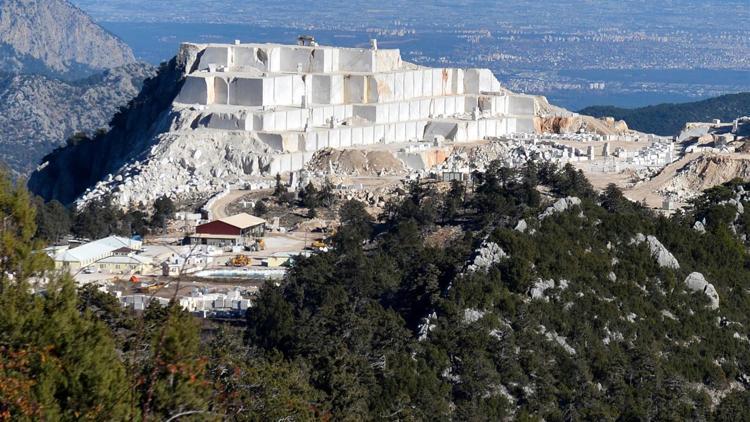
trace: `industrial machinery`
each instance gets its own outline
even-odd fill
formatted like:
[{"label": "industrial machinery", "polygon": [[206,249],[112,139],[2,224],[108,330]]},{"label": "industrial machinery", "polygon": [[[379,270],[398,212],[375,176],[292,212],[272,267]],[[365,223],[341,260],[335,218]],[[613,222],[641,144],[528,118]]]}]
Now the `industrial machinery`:
[{"label": "industrial machinery", "polygon": [[244,267],[249,265],[251,261],[249,257],[245,255],[238,255],[234,257],[229,261],[229,265],[233,266],[234,267]]}]

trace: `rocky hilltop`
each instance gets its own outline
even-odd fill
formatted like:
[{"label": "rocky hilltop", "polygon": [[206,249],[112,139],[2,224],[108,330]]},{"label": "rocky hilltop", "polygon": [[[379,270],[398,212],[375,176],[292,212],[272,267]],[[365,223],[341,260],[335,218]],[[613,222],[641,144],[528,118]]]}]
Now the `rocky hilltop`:
[{"label": "rocky hilltop", "polygon": [[139,92],[144,79],[153,75],[155,69],[149,65],[136,63],[131,49],[119,39],[94,23],[88,15],[65,0],[0,0],[0,81],[0,161],[15,176],[26,176],[37,166],[41,159],[55,148],[64,144],[67,138],[77,132],[89,134],[99,129],[107,129],[112,115]]},{"label": "rocky hilltop", "polygon": [[89,16],[66,0],[0,0],[0,50],[3,54],[3,59],[0,63],[0,70],[15,73],[38,73],[74,79],[89,75],[92,71],[112,68],[135,62],[135,58],[130,48],[122,41],[93,22]]},{"label": "rocky hilltop", "polygon": [[156,76],[145,81],[139,94],[115,114],[110,123],[110,130],[105,133],[99,133],[91,139],[85,139],[81,142],[71,143],[50,153],[29,179],[29,188],[35,193],[47,199],[57,199],[65,203],[71,203],[88,188],[121,169],[125,163],[136,162],[146,154],[157,141],[157,135],[166,131],[169,127],[171,115],[169,107],[182,85],[184,72],[183,68],[184,62],[174,59],[157,70]]},{"label": "rocky hilltop", "polygon": [[[398,50],[339,49],[331,47],[247,44],[237,45],[208,45],[184,44],[175,60],[161,68],[159,76],[145,86],[138,98],[113,120],[112,130],[91,141],[68,146],[48,156],[28,184],[37,195],[69,203],[78,199],[84,202],[110,195],[119,206],[127,207],[149,202],[162,195],[188,200],[222,191],[229,185],[240,187],[269,180],[277,174],[301,170],[318,152],[334,149],[383,149],[396,156],[415,148],[420,150],[500,136],[513,132],[532,133],[542,124],[534,120],[557,114],[576,115],[549,105],[545,98],[514,94],[501,87],[488,69],[427,69],[402,61]],[[332,60],[338,54],[357,56],[357,60]],[[602,131],[616,131],[617,127],[602,124]],[[92,166],[90,156],[98,158]]]},{"label": "rocky hilltop", "polygon": [[133,63],[75,82],[69,82],[40,75],[5,75],[0,80],[0,158],[15,174],[22,175],[30,173],[45,155],[57,147],[64,145],[66,140],[78,131],[89,135],[99,129],[107,129],[112,116],[132,98],[138,94],[145,79],[154,75],[155,69],[147,64]]}]

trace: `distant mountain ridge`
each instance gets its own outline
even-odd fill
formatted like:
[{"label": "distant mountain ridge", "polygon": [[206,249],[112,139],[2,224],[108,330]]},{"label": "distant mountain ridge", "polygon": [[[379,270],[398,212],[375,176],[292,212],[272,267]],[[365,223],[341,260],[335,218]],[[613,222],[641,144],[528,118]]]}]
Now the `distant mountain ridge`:
[{"label": "distant mountain ridge", "polygon": [[91,133],[99,129],[107,129],[112,116],[132,98],[138,94],[145,79],[154,75],[155,69],[148,64],[132,63],[79,81],[68,82],[39,75],[3,75],[0,79],[0,158],[16,175],[26,175],[36,167],[42,158],[56,147],[64,144],[67,138],[77,132]]},{"label": "distant mountain ridge", "polygon": [[669,103],[631,109],[621,108],[610,106],[594,106],[581,109],[579,113],[596,117],[602,117],[611,116],[618,120],[625,120],[630,128],[643,132],[666,136],[677,135],[687,122],[705,122],[717,119],[724,121],[731,121],[738,117],[750,115],[750,92],[746,93],[730,94],[695,102],[674,104]]},{"label": "distant mountain ridge", "polygon": [[139,93],[144,80],[156,72],[152,66],[136,62],[132,50],[122,41],[99,26],[84,12],[65,0],[0,0],[0,108],[0,163],[16,177],[25,177],[38,165],[41,159],[55,148],[66,143],[67,138],[77,132],[91,133],[99,129],[107,129],[113,115]]},{"label": "distant mountain ridge", "polygon": [[81,78],[101,70],[113,68],[135,62],[135,58],[131,49],[121,40],[99,26],[84,12],[65,0],[0,0],[0,52],[2,56],[0,63],[0,71],[15,73],[32,73],[60,77],[72,80]]}]

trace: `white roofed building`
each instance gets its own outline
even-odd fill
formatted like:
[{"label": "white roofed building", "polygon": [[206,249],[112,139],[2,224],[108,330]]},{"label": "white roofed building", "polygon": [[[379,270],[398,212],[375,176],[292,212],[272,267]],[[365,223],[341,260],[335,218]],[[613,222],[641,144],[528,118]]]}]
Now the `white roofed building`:
[{"label": "white roofed building", "polygon": [[72,272],[76,272],[90,265],[95,264],[99,261],[109,257],[115,255],[115,251],[125,248],[135,251],[141,250],[142,245],[142,241],[116,236],[112,236],[90,242],[74,248],[65,250],[60,252],[53,257],[55,263],[55,267],[59,269],[66,269]]}]

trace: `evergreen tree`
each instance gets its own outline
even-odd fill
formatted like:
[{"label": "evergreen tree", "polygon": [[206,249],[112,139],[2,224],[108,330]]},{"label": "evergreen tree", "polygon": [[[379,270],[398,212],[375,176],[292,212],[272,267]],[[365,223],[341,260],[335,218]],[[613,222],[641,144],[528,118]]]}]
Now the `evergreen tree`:
[{"label": "evergreen tree", "polygon": [[255,203],[255,204],[253,208],[253,215],[260,217],[264,216],[268,211],[268,208],[264,200],[260,200]]},{"label": "evergreen tree", "polygon": [[151,222],[151,226],[161,228],[165,231],[167,220],[173,218],[176,211],[175,205],[171,199],[166,196],[161,197],[156,199],[153,205],[154,211]]},{"label": "evergreen tree", "polygon": [[[35,253],[32,238],[36,230],[34,212],[25,189],[21,185],[14,186],[5,176],[0,176],[0,217],[3,227],[0,245],[2,256],[2,272],[0,276],[0,386],[0,416],[18,420],[68,420],[91,419],[125,420],[134,417],[126,399],[129,393],[128,380],[107,328],[87,312],[81,313],[77,308],[77,298],[70,276],[50,272],[51,263],[43,254]],[[31,276],[48,280],[43,286],[44,294],[33,293],[29,281]]]},{"label": "evergreen tree", "polygon": [[184,311],[176,303],[172,303],[158,312],[158,316],[152,316],[156,321],[161,320],[156,329],[151,330],[151,339],[150,356],[143,368],[142,377],[145,381],[141,387],[141,410],[144,418],[156,417],[158,419],[164,419],[180,415],[202,415],[201,419],[211,419],[210,399],[211,391],[206,372],[207,358],[201,353],[198,323],[193,317]]},{"label": "evergreen tree", "polygon": [[55,200],[46,203],[40,198],[35,198],[36,218],[37,231],[36,238],[48,242],[58,242],[71,233],[72,223],[71,212],[59,202]]}]

